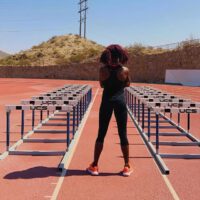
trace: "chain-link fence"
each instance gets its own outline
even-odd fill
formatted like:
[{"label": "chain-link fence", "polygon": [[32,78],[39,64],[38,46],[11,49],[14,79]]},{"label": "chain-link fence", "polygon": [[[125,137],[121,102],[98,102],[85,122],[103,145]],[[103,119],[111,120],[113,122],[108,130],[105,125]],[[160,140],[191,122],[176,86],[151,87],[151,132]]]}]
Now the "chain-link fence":
[{"label": "chain-link fence", "polygon": [[154,46],[154,48],[156,48],[172,50],[185,47],[186,46],[191,45],[189,46],[196,45],[200,45],[200,39],[189,39],[191,40],[187,40],[175,43],[166,44],[164,45]]}]

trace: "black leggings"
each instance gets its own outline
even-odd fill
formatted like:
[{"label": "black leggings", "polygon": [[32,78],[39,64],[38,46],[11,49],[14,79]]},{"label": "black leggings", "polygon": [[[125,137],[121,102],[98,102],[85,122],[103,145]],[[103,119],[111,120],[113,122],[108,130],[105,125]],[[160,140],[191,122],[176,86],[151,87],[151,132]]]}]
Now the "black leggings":
[{"label": "black leggings", "polygon": [[96,142],[103,143],[106,135],[109,124],[113,111],[114,110],[115,117],[117,122],[118,131],[120,139],[120,144],[123,146],[128,145],[127,132],[127,109],[126,104],[123,96],[120,97],[114,100],[110,100],[109,98],[105,98],[103,97],[100,108],[99,117],[99,125],[98,136],[96,140]]}]

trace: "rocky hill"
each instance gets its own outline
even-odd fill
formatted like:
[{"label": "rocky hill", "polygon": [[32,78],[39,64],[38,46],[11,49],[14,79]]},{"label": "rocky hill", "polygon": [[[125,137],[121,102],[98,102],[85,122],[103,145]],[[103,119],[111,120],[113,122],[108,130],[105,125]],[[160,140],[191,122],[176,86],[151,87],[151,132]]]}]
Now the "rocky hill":
[{"label": "rocky hill", "polygon": [[97,58],[104,48],[102,45],[97,44],[97,43],[80,37],[77,35],[68,34],[70,35],[56,36],[52,37],[51,39],[38,45],[39,46],[34,46],[30,49],[8,57],[4,59],[0,60],[0,65],[3,66],[44,66],[61,65],[65,65],[71,63],[82,63],[94,60]]},{"label": "rocky hill", "polygon": [[0,51],[0,59],[4,58],[8,56],[10,55],[2,51]]},{"label": "rocky hill", "polygon": [[[51,38],[50,40],[39,45],[33,47],[29,50],[20,53],[0,60],[0,78],[37,78],[60,79],[83,80],[98,80],[98,76],[99,64],[98,60],[100,53],[104,48],[103,46],[91,41],[83,39],[76,35],[68,35],[64,36],[59,36]],[[176,48],[170,49],[156,48],[139,44],[135,44],[127,47],[129,54],[129,61],[127,66],[130,70],[131,80],[135,82],[164,83],[166,69],[200,69],[200,40],[196,40],[194,41],[185,41],[178,44]]]},{"label": "rocky hill", "polygon": [[[99,57],[101,52],[105,47],[96,43],[96,42],[82,38],[77,35],[68,34],[70,35],[56,36],[53,37],[47,41],[35,46],[28,50],[20,52],[14,55],[11,55],[5,58],[0,60],[0,66],[49,66],[66,65],[72,63],[86,63],[91,62],[95,63]],[[127,47],[127,49],[131,58],[139,55],[154,54],[158,54],[166,51],[162,49],[155,49],[151,47],[146,47],[140,44],[135,44]]]}]

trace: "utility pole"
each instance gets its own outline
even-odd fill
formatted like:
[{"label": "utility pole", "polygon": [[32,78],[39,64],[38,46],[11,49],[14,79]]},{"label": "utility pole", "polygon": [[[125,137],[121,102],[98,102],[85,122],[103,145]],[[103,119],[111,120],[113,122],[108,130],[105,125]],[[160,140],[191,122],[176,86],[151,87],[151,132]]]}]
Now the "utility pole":
[{"label": "utility pole", "polygon": [[[84,27],[84,33],[83,31],[84,35],[84,38],[86,38],[86,34],[87,22],[87,9],[88,11],[87,2],[89,0],[80,0],[79,5],[80,5],[80,9],[78,13],[80,14],[80,21],[79,34],[81,38],[82,36],[82,28]],[[84,24],[84,26],[82,26],[83,22]]]}]

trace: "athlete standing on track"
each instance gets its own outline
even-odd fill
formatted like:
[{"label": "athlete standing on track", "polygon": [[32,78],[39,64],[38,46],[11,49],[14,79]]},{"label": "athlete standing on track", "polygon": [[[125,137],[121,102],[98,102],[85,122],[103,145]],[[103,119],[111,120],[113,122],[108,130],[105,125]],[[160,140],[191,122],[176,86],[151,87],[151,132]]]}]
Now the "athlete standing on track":
[{"label": "athlete standing on track", "polygon": [[123,155],[125,164],[122,173],[125,176],[129,176],[133,171],[130,165],[129,160],[129,145],[127,137],[127,109],[125,101],[124,88],[130,86],[129,69],[122,65],[127,63],[128,59],[128,55],[126,51],[122,47],[118,45],[109,45],[103,52],[100,58],[100,62],[104,64],[99,71],[99,79],[101,87],[104,88],[103,93],[102,100],[99,113],[99,125],[98,136],[96,140],[95,148],[94,153],[94,160],[91,165],[86,170],[92,175],[99,175],[98,168],[98,161],[103,148],[104,139],[107,131],[108,127],[113,111],[114,111],[115,116],[117,123],[118,131],[120,139],[121,148]]}]

